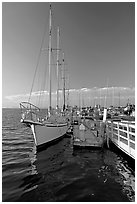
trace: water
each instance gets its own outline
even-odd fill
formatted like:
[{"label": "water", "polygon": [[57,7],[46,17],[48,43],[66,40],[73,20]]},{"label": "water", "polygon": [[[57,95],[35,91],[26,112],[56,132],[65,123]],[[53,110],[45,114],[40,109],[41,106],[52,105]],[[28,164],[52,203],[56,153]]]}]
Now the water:
[{"label": "water", "polygon": [[40,152],[36,153],[36,150],[32,134],[30,128],[20,123],[20,110],[16,109],[3,109],[2,116],[2,201],[8,201],[12,202],[16,201],[33,202],[48,201],[56,202],[54,201],[75,202],[85,201],[112,202],[120,202],[135,201],[135,192],[134,188],[135,184],[135,174],[134,169],[124,157],[114,151],[106,149],[102,150],[73,150],[72,138],[65,138],[56,144],[55,144]]}]

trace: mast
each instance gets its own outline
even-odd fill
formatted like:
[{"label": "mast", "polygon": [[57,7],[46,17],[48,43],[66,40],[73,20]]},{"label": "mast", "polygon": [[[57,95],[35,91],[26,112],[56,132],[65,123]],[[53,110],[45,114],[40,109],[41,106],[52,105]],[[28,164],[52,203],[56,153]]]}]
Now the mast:
[{"label": "mast", "polygon": [[119,108],[120,106],[120,90],[119,92]]},{"label": "mast", "polygon": [[101,87],[100,89],[100,108],[101,106]]},{"label": "mast", "polygon": [[114,108],[114,86],[113,88],[113,101],[112,104]]},{"label": "mast", "polygon": [[57,33],[57,110],[59,106],[59,39],[60,31],[58,26]]},{"label": "mast", "polygon": [[107,103],[108,91],[108,80],[107,78],[107,83],[106,92],[105,96],[104,107],[107,108]]},{"label": "mast", "polygon": [[80,101],[81,103],[80,98],[80,88],[78,93],[79,95],[79,111],[81,107],[81,105]]},{"label": "mast", "polygon": [[107,85],[105,98],[104,107],[103,120],[103,122],[105,122],[107,117],[107,102],[108,88],[108,78],[107,81]]},{"label": "mast", "polygon": [[68,86],[67,99],[67,107],[69,107],[69,101],[70,89],[69,91],[70,87],[70,78],[68,73]]},{"label": "mast", "polygon": [[64,52],[63,54],[63,112],[65,109],[65,69],[64,56]]},{"label": "mast", "polygon": [[50,7],[49,22],[49,113],[51,110],[51,32],[52,28],[51,21],[51,5],[50,3]]}]

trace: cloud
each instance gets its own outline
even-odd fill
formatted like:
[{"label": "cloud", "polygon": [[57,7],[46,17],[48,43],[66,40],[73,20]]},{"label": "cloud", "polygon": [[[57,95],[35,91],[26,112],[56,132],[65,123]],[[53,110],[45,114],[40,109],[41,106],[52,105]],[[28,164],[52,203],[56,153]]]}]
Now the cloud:
[{"label": "cloud", "polygon": [[4,96],[6,97],[4,98],[12,101],[18,99],[26,98],[29,97],[29,94],[19,94],[17,95]]},{"label": "cloud", "polygon": [[[112,105],[113,102],[116,106],[120,101],[121,105],[125,105],[129,99],[133,104],[135,100],[135,87],[129,88],[131,87],[101,87],[103,88],[94,87],[92,88],[70,89],[69,91],[70,92],[66,91],[66,99],[68,95],[69,92],[69,98],[68,103],[71,105],[79,105],[80,103],[84,105],[94,105],[94,103],[101,103],[102,107],[104,103],[104,98],[107,97],[108,105]],[[20,102],[23,101],[28,101],[30,94],[26,93],[27,94],[22,94],[6,96],[3,100],[3,106],[14,107],[14,106],[18,107]],[[31,97],[31,102],[35,104],[36,98],[38,98],[40,95],[44,105],[48,105],[48,95],[49,95],[48,91],[44,91],[40,92],[41,91],[35,91],[37,92],[32,92]],[[53,106],[56,106],[56,96],[57,92],[53,92],[52,94],[53,98]],[[60,104],[61,106],[63,102],[63,97],[62,90],[59,90]],[[44,103],[44,101],[45,99],[46,103]]]}]

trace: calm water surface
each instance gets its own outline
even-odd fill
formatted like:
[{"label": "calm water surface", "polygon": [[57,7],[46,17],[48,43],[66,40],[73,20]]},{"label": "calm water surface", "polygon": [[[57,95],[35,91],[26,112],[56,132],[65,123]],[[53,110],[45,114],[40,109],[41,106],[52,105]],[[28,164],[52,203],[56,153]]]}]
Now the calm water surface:
[{"label": "calm water surface", "polygon": [[75,202],[85,201],[112,202],[121,202],[134,201],[135,193],[134,189],[135,183],[135,174],[134,170],[127,160],[121,156],[118,152],[106,149],[102,150],[74,150],[73,148],[72,139],[66,137],[56,144],[55,144],[40,152],[36,153],[36,150],[32,134],[30,128],[20,123],[20,110],[16,109],[3,109],[2,116],[2,200],[12,202],[17,201],[32,202],[49,201],[56,202],[54,201]]}]

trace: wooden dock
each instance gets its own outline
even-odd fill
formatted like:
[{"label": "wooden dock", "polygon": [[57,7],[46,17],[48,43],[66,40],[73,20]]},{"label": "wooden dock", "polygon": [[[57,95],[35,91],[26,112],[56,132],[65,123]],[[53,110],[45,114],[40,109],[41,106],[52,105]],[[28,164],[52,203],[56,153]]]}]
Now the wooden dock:
[{"label": "wooden dock", "polygon": [[94,121],[87,120],[85,120],[83,121],[77,125],[74,125],[73,132],[73,143],[74,147],[103,147],[105,140],[104,129],[100,122],[99,124],[98,122],[98,126]]}]

